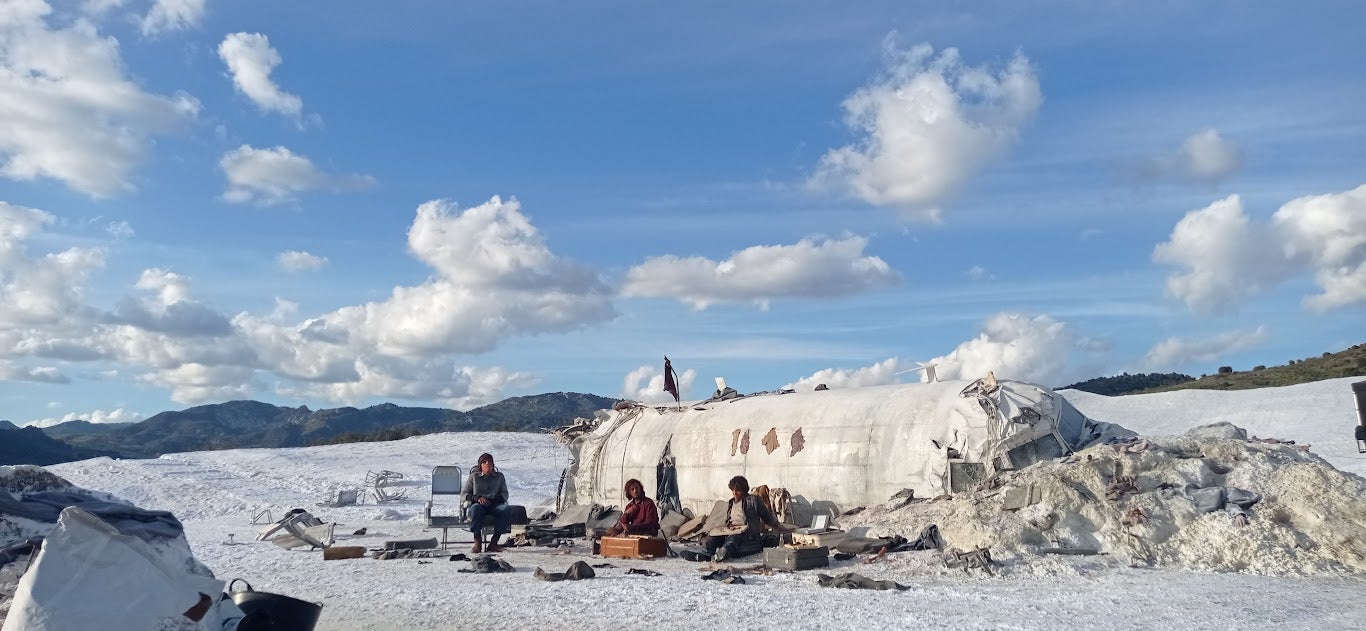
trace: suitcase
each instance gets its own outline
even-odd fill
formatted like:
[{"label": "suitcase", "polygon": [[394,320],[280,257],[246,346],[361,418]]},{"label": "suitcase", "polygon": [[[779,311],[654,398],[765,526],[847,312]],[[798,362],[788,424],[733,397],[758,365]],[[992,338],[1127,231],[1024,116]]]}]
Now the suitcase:
[{"label": "suitcase", "polygon": [[791,536],[792,545],[810,547],[821,547],[834,548],[839,546],[847,536],[847,532],[843,530],[831,530],[817,533],[803,534],[794,532]]},{"label": "suitcase", "polygon": [[767,566],[773,569],[795,571],[829,566],[829,548],[824,546],[818,547],[803,546],[799,547],[785,545],[764,549],[764,561]]},{"label": "suitcase", "polygon": [[668,548],[666,540],[656,537],[634,536],[627,536],[623,537],[602,537],[600,541],[600,555],[605,558],[616,558],[645,559],[666,557]]}]

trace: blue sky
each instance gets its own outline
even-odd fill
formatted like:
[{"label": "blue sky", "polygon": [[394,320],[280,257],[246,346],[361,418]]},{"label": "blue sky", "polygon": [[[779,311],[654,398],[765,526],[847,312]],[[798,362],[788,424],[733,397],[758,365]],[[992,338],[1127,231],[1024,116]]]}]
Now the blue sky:
[{"label": "blue sky", "polygon": [[1121,371],[1207,373],[1307,357],[1361,343],[1366,302],[1366,50],[1357,28],[1366,13],[1357,3],[910,3],[615,3],[275,2],[192,0],[3,1],[0,5],[0,419],[47,425],[65,420],[136,421],[166,409],[245,398],[318,408],[391,402],[467,408],[521,394],[570,390],[659,402],[666,353],[694,398],[709,397],[718,375],[743,392],[918,380],[917,362],[935,363],[941,379],[996,375],[1054,386]]}]

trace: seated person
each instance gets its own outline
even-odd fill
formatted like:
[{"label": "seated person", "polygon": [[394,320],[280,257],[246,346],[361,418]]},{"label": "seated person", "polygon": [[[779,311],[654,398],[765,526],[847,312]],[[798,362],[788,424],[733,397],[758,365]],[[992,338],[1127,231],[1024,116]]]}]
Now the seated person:
[{"label": "seated person", "polygon": [[495,467],[493,457],[487,452],[478,457],[478,468],[470,472],[462,487],[462,493],[468,506],[467,511],[474,540],[472,553],[484,552],[483,535],[486,517],[494,517],[494,533],[487,548],[487,552],[496,552],[503,549],[499,542],[501,536],[510,532],[512,516],[507,503],[509,494],[505,478]]},{"label": "seated person", "polygon": [[749,494],[749,484],[744,476],[736,476],[730,480],[729,485],[733,497],[728,501],[725,525],[709,531],[705,543],[707,552],[715,562],[752,554],[762,549],[761,538],[761,525],[767,525],[776,531],[791,531],[796,527],[780,523],[760,497]]},{"label": "seated person", "polygon": [[605,531],[607,536],[630,535],[656,535],[659,529],[659,514],[655,502],[646,496],[641,482],[635,478],[626,482],[623,489],[623,495],[629,500],[623,509],[621,516],[615,525]]}]

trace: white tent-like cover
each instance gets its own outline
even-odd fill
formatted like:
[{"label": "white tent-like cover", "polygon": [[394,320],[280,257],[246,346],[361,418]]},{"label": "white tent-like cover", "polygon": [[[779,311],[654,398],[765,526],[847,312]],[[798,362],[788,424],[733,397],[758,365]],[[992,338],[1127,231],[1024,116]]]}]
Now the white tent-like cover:
[{"label": "white tent-like cover", "polygon": [[670,408],[627,406],[600,414],[594,422],[561,429],[560,436],[569,443],[573,458],[561,494],[560,505],[622,505],[623,482],[636,477],[667,501],[672,485],[659,482],[674,475],[680,507],[706,513],[718,497],[726,496],[727,482],[735,475],[745,475],[753,487],[762,484],[784,489],[793,496],[794,518],[803,519],[813,511],[838,513],[853,507],[873,505],[909,488],[920,498],[952,492],[998,470],[1020,468],[1040,460],[1062,456],[1110,435],[1131,433],[1110,424],[1092,421],[1051,390],[1026,383],[988,378],[972,381],[954,381],[759,395]]}]

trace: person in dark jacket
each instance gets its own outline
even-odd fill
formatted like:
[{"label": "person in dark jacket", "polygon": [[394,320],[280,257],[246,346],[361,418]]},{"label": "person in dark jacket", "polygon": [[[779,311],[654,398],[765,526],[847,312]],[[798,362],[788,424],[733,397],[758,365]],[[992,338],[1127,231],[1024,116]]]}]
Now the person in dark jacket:
[{"label": "person in dark jacket", "polygon": [[477,469],[472,470],[462,486],[462,493],[468,506],[467,511],[474,540],[472,553],[484,552],[483,535],[486,519],[491,516],[494,520],[494,533],[487,548],[487,552],[497,552],[503,548],[499,543],[500,537],[510,531],[512,516],[507,503],[509,494],[505,478],[496,468],[492,454],[484,453],[479,456]]},{"label": "person in dark jacket", "polygon": [[659,515],[656,503],[645,495],[643,485],[638,479],[630,479],[624,485],[623,494],[628,500],[617,523],[606,531],[607,536],[630,535],[655,535],[659,529]]},{"label": "person in dark jacket", "polygon": [[727,505],[725,525],[709,531],[705,544],[707,552],[715,562],[753,554],[762,549],[761,538],[761,526],[765,524],[777,531],[789,531],[795,528],[780,522],[760,497],[749,494],[749,483],[744,476],[734,476],[727,485],[733,494]]}]

